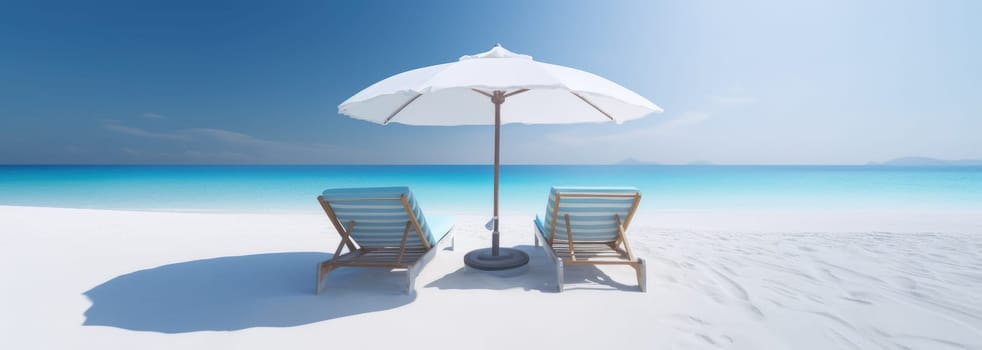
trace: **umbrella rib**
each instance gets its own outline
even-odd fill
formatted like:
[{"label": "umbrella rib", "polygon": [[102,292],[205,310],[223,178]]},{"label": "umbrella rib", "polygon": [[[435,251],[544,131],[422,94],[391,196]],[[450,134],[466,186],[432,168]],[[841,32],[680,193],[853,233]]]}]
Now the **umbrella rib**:
[{"label": "umbrella rib", "polygon": [[472,90],[488,97],[493,97],[493,95],[489,93],[478,89],[472,88],[470,89]]},{"label": "umbrella rib", "polygon": [[525,92],[529,91],[529,89],[521,89],[505,94],[504,97],[506,98],[515,95]]},{"label": "umbrella rib", "polygon": [[422,95],[423,94],[419,93],[408,101],[406,102],[395,111],[386,118],[382,124],[384,125],[388,124],[391,119],[392,119],[410,104]]},{"label": "umbrella rib", "polygon": [[611,121],[615,121],[615,119],[607,113],[588,100],[584,97],[577,93],[572,91],[570,91],[571,93],[592,107],[601,113]]}]

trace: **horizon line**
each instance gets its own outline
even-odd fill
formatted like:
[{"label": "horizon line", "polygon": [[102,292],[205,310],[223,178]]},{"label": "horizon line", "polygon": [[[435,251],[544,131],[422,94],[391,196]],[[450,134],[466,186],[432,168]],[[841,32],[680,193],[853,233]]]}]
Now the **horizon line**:
[{"label": "horizon line", "polygon": [[[244,166],[268,166],[272,167],[281,166],[493,166],[493,163],[390,163],[386,164],[374,163],[0,163],[0,167],[24,167],[35,166],[39,167],[52,166],[90,166],[94,167],[105,166],[204,166],[227,167]],[[723,163],[702,163],[698,164],[682,163],[635,163],[629,164],[607,163],[555,163],[551,164],[531,163],[505,163],[500,166],[620,166],[629,167],[642,166],[697,167],[736,167],[740,166],[801,167],[824,167],[828,166],[837,167],[982,167],[982,165],[965,165],[951,164],[899,165],[870,162],[862,164],[816,164],[794,163],[749,163],[745,164]]]}]

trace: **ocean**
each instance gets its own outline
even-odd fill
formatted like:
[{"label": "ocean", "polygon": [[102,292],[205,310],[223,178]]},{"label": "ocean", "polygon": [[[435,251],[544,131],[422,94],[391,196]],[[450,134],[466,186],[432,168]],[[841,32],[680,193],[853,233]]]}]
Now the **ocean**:
[{"label": "ocean", "polygon": [[[314,213],[320,210],[314,198],[325,188],[410,185],[426,212],[487,215],[491,212],[492,184],[492,167],[488,165],[309,166],[53,166],[0,166],[0,205],[163,211],[224,212]],[[550,186],[635,186],[643,192],[641,211],[667,210],[690,211],[778,209],[805,210],[876,210],[880,209],[947,210],[982,210],[982,167],[794,166],[700,166],[618,165],[549,166],[507,165],[501,168],[501,210],[505,213],[533,214],[542,211]]]}]

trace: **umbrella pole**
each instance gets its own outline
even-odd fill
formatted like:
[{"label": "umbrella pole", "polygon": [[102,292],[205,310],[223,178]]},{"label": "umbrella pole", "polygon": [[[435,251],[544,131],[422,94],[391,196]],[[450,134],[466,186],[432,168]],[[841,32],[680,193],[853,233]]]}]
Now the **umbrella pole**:
[{"label": "umbrella pole", "polygon": [[468,267],[480,270],[493,272],[502,276],[511,276],[522,273],[526,270],[529,259],[528,254],[518,249],[512,248],[500,248],[499,235],[499,188],[500,166],[500,138],[501,116],[501,105],[509,96],[527,91],[529,89],[522,89],[508,93],[498,90],[489,93],[474,89],[477,92],[490,97],[495,109],[494,188],[493,201],[492,235],[492,247],[471,251],[465,255],[464,262]]},{"label": "umbrella pole", "polygon": [[499,256],[499,185],[500,163],[500,126],[501,128],[500,111],[501,105],[504,101],[505,97],[504,91],[497,90],[493,92],[492,101],[495,107],[495,129],[494,140],[495,144],[494,153],[494,177],[493,212],[492,248],[492,256]]}]

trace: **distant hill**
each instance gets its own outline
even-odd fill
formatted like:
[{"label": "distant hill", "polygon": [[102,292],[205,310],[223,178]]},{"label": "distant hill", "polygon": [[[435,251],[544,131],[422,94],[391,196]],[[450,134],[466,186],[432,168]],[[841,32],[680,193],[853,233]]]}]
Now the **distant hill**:
[{"label": "distant hill", "polygon": [[957,160],[947,160],[925,157],[903,157],[886,161],[881,163],[872,162],[868,165],[883,166],[982,166],[982,160],[969,159]]},{"label": "distant hill", "polygon": [[711,162],[707,161],[693,161],[686,164],[689,165],[697,165],[702,166],[715,165]]}]

